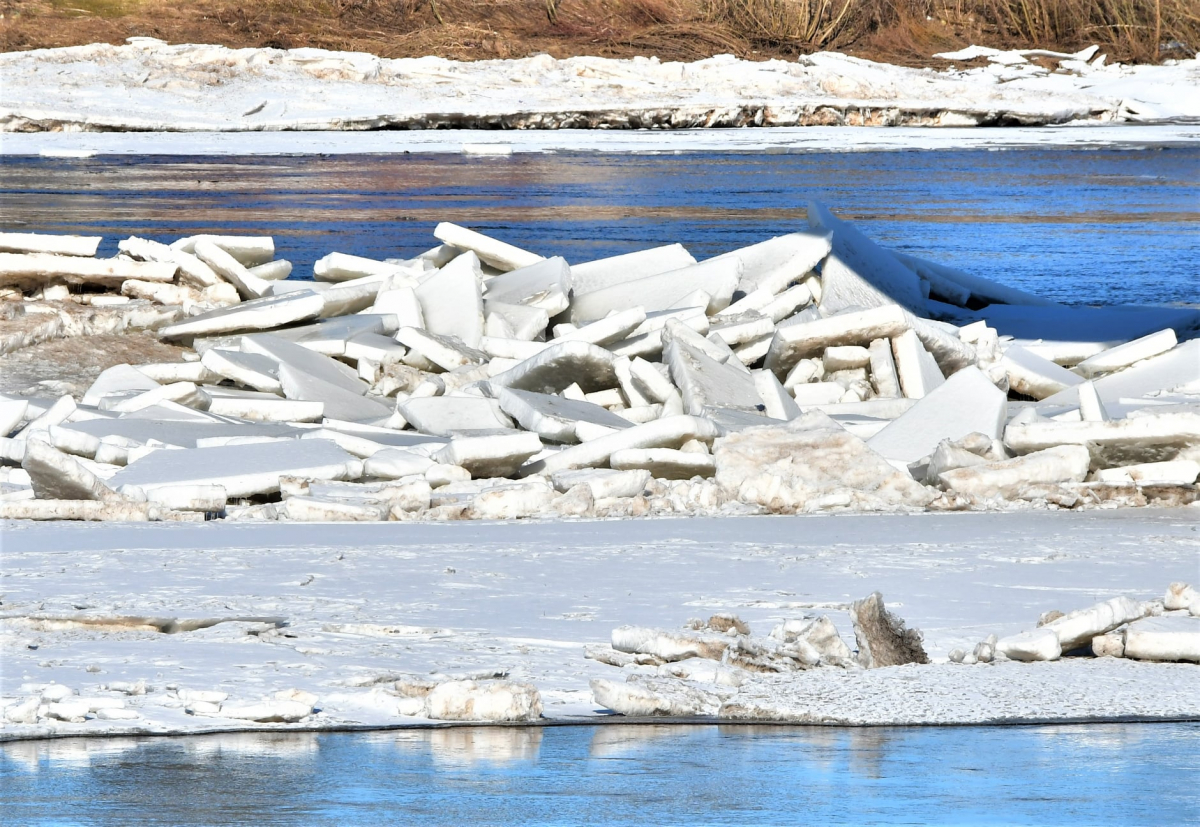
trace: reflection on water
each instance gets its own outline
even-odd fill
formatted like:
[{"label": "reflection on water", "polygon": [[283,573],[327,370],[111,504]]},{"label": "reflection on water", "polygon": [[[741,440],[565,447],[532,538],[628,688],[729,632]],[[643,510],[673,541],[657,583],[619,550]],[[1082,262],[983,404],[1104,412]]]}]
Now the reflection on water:
[{"label": "reflection on water", "polygon": [[166,241],[195,231],[275,234],[281,254],[297,263],[296,275],[308,277],[313,260],[333,250],[380,258],[413,255],[433,245],[432,228],[442,219],[467,224],[530,249],[585,260],[679,240],[701,258],[802,227],[808,197],[822,198],[882,242],[1063,301],[1091,304],[1197,302],[1200,252],[1200,147],[1138,150],[1057,150],[776,154],[627,155],[571,154],[475,158],[438,155],[322,156],[238,158],[118,157],[78,160],[0,157],[0,226],[28,230],[104,234],[103,254],[113,254],[117,239],[132,233]]},{"label": "reflection on water", "polygon": [[303,824],[307,825],[452,824],[942,824],[1009,823],[1070,825],[1183,824],[1200,820],[1195,792],[1200,777],[1199,724],[982,728],[839,728],[629,725],[545,728],[488,727],[343,734],[223,735],[168,739],[73,740],[0,744],[0,824],[132,825]]}]

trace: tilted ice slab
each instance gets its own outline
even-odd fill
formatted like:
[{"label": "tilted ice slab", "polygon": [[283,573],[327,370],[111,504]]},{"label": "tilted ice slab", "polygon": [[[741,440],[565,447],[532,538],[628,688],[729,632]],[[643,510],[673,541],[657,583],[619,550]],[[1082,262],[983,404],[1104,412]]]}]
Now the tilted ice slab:
[{"label": "tilted ice slab", "polygon": [[[1172,91],[1196,85],[1200,67],[1194,60],[1161,67],[1084,67],[1080,75],[1049,75],[1031,64],[1002,78],[992,71],[942,72],[902,68],[832,53],[808,55],[794,61],[742,61],[726,55],[690,63],[576,57],[560,61],[544,55],[513,61],[456,62],[434,57],[390,60],[363,54],[315,50],[232,49],[202,45],[172,45],[140,37],[128,46],[95,45],[0,55],[0,71],[5,77],[0,121],[8,130],[280,130],[377,129],[387,127],[684,127],[849,124],[965,126],[998,123],[1036,124],[1137,119],[1139,111],[1156,120],[1200,114],[1200,103]],[[446,81],[464,93],[447,105]],[[54,71],[53,85],[43,79]]]}]

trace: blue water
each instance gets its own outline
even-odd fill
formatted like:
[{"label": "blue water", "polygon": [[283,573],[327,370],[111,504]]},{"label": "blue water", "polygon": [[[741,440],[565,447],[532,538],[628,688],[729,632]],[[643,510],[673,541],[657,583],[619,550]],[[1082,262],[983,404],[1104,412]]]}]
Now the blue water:
[{"label": "blue water", "polygon": [[0,823],[7,825],[452,825],[857,824],[1183,825],[1200,823],[1200,723],[986,728],[840,728],[631,725],[544,728],[469,728],[348,734],[242,735],[14,743],[0,746]]},{"label": "blue water", "polygon": [[133,233],[165,241],[196,232],[274,234],[280,256],[295,261],[297,277],[309,277],[313,260],[333,250],[380,258],[411,256],[434,245],[431,229],[441,220],[466,224],[538,252],[580,261],[678,240],[701,258],[804,226],[806,199],[818,196],[880,242],[1064,302],[1094,304],[1200,302],[1200,151],[1200,146],[1130,150],[1052,150],[756,154],[615,155],[572,153],[488,158],[435,155],[257,157],[253,158],[103,157],[81,160],[0,157],[0,225],[36,231],[99,233],[109,237],[101,253],[114,253],[117,239]]}]

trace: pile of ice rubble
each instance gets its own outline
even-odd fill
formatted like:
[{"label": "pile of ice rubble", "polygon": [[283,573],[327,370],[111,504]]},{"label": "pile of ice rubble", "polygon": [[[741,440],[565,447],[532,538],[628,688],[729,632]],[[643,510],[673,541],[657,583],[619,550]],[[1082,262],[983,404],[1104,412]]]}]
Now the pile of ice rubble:
[{"label": "pile of ice rubble", "polygon": [[960,271],[884,249],[813,202],[807,229],[698,262],[678,244],[573,265],[537,255],[456,225],[438,225],[439,246],[413,259],[378,261],[333,252],[314,265],[314,281],[293,280],[270,238],[195,236],[167,245],[135,237],[120,242],[118,258],[95,259],[99,238],[0,234],[0,286],[6,316],[65,316],[64,306],[111,307],[149,320],[164,340],[190,347],[181,363],[110,367],[79,399],[0,398],[0,517],[37,519],[145,519],[432,520],[536,517],[992,508],[1020,503],[1069,507],[1190,503],[1196,499],[1200,448],[1200,340],[1179,342],[1172,328],[1128,341],[1020,340],[1002,336],[975,312],[1014,304],[1018,313],[1073,310]]}]

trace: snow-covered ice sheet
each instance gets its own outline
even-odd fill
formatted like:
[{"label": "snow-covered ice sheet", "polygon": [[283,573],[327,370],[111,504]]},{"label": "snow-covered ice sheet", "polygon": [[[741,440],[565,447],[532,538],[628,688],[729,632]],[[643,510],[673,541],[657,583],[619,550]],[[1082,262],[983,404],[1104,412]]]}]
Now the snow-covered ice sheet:
[{"label": "snow-covered ice sheet", "polygon": [[239,49],[134,38],[125,46],[101,44],[0,54],[5,83],[0,96],[0,128],[11,131],[184,131],[331,130],[458,128],[550,129],[569,128],[677,128],[736,126],[936,126],[1039,125],[1075,122],[1172,121],[1200,117],[1200,96],[1185,94],[1200,86],[1200,60],[1174,61],[1158,67],[1064,61],[1055,73],[1033,63],[962,70],[908,69],[824,51],[789,61],[744,62],[726,54],[692,63],[578,57],[558,61],[546,54],[518,60],[457,62],[435,57],[390,60],[366,54],[317,50]]},{"label": "snow-covered ice sheet", "polygon": [[[1200,572],[1200,508],[1168,510],[916,515],[428,524],[4,524],[0,565],[0,705],[9,706],[55,681],[87,699],[118,698],[139,716],[130,720],[0,725],[0,739],[86,734],[195,732],[225,729],[420,725],[428,720],[398,713],[397,698],[380,690],[402,675],[479,677],[502,673],[539,687],[547,719],[594,718],[601,713],[587,685],[592,678],[622,679],[622,671],[583,657],[585,644],[606,644],[612,629],[625,623],[678,629],[688,618],[735,612],[760,636],[782,620],[828,613],[849,646],[854,646],[846,604],[877,589],[908,624],[920,628],[935,662],[994,633],[1002,636],[1030,628],[1044,610],[1073,610],[1116,595],[1159,598],[1170,581],[1196,581]],[[1200,717],[1200,666],[1138,664],[1111,658],[1035,665],[896,667],[869,673],[825,668],[759,683],[747,707],[794,711],[805,686],[822,687],[804,713],[850,723]],[[300,690],[317,696],[318,714],[298,724],[262,724],[186,713],[187,690],[228,692],[228,704],[255,704],[279,691]],[[46,623],[48,619],[130,617],[225,620],[174,634]],[[920,689],[923,699],[895,701],[868,691],[873,684]],[[104,692],[101,685],[147,683],[145,696]],[[1018,700],[1008,707],[970,697],[1007,697],[1009,683]]]}]

